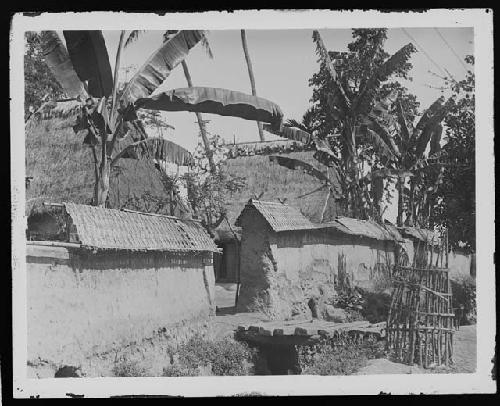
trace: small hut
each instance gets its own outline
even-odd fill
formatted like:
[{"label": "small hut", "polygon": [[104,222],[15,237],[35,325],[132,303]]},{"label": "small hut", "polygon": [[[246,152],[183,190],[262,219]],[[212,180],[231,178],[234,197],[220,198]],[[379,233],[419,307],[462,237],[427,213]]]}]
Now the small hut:
[{"label": "small hut", "polygon": [[322,302],[330,300],[340,282],[359,286],[369,289],[387,276],[395,260],[396,242],[402,239],[397,229],[373,222],[342,217],[326,223],[315,224],[305,217],[297,208],[280,203],[259,201],[250,199],[236,221],[236,225],[242,228],[241,247],[241,286],[238,301],[238,308],[245,311],[264,310],[276,319],[310,314],[310,306],[311,300]]},{"label": "small hut", "polygon": [[28,361],[34,368],[41,359],[56,365],[79,365],[100,354],[113,354],[112,350],[146,339],[151,341],[146,347],[150,349],[155,340],[168,339],[169,344],[175,344],[202,330],[215,311],[212,254],[218,250],[213,241],[199,222],[167,216],[119,210],[69,203],[64,203],[66,225],[66,241],[27,241]]}]

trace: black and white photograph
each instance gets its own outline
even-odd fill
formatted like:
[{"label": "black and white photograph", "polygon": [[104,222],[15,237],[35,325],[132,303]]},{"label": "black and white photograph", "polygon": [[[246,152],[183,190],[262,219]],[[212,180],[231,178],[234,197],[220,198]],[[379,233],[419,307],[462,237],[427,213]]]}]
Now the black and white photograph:
[{"label": "black and white photograph", "polygon": [[336,11],[256,11],[155,14],[101,12],[18,14],[13,17],[10,44],[11,130],[13,397],[68,397],[68,393],[91,397],[127,395],[222,396],[447,393],[495,393],[495,322],[493,100],[493,10],[441,10],[418,12]]}]

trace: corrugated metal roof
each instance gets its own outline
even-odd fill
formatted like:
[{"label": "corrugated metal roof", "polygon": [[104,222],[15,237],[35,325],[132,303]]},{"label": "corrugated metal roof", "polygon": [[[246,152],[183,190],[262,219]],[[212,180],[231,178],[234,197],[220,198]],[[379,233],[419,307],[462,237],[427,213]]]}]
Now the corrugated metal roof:
[{"label": "corrugated metal roof", "polygon": [[177,252],[202,251],[217,251],[217,247],[206,231],[199,222],[190,220],[183,220],[172,217],[136,212],[131,212],[86,205],[70,203],[64,203],[67,212],[75,225],[79,240],[84,247],[100,249],[113,249],[143,251],[173,251]]},{"label": "corrugated metal roof", "polygon": [[431,230],[414,227],[402,227],[401,231],[403,235],[431,244],[435,245],[439,245],[440,241],[439,235],[435,232]]},{"label": "corrugated metal roof", "polygon": [[264,202],[252,199],[245,205],[245,207],[238,217],[235,223],[236,226],[241,226],[241,217],[250,210],[256,210],[264,217],[266,221],[274,231],[286,231],[312,229],[316,228],[316,225],[310,222],[297,208],[283,204],[274,202]]}]

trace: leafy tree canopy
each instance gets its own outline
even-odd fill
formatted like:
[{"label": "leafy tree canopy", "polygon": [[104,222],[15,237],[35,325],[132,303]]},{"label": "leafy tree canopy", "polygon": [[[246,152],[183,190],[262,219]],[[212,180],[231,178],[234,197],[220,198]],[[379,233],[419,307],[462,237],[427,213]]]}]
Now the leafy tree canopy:
[{"label": "leafy tree canopy", "polygon": [[41,42],[40,34],[31,31],[25,33],[26,45],[24,57],[25,89],[25,120],[42,105],[43,101],[61,97],[64,93],[62,88],[55,78],[52,72],[47,65],[43,56]]},{"label": "leafy tree canopy", "polygon": [[451,247],[462,247],[468,250],[475,251],[475,119],[475,77],[473,71],[474,60],[473,56],[466,56],[465,61],[470,67],[465,79],[452,84],[452,89],[456,98],[456,102],[453,109],[445,118],[446,130],[446,144],[442,147],[450,164],[443,168],[442,182],[436,194],[431,212],[431,220],[434,224],[447,226],[449,234],[449,243]]}]

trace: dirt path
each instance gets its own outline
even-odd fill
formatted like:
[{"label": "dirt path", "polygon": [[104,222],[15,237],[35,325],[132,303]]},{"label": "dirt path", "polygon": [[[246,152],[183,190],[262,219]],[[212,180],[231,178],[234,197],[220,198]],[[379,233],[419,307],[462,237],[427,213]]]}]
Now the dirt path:
[{"label": "dirt path", "polygon": [[409,366],[404,364],[392,362],[385,358],[381,359],[370,360],[366,366],[357,372],[357,375],[386,374],[404,374],[427,373],[473,373],[476,369],[476,324],[469,326],[463,326],[454,334],[454,347],[453,356],[454,364],[450,367],[443,367],[431,369],[423,369],[416,366]]}]

